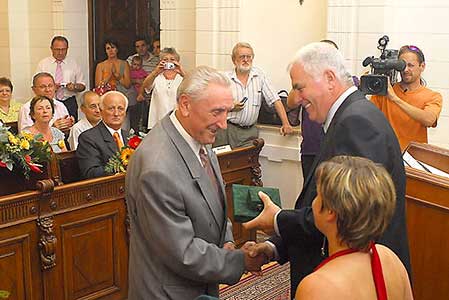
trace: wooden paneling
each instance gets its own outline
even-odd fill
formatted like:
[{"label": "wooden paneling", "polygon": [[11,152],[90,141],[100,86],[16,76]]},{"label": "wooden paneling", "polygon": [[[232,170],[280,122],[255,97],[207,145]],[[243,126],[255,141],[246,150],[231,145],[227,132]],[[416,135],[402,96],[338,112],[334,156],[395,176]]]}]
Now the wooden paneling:
[{"label": "wooden paneling", "polygon": [[[406,167],[407,182],[406,193],[407,222],[411,257],[413,289],[415,300],[447,299],[449,292],[449,240],[448,236],[449,228],[449,179]],[[414,157],[439,169],[448,170],[449,154],[448,150],[424,144],[416,144],[409,146],[408,150]]]},{"label": "wooden paneling", "polygon": [[[55,155],[53,159],[63,158],[59,161],[53,161],[50,165],[50,175],[55,181],[47,179],[37,182],[38,191],[24,192],[0,197],[0,289],[12,292],[11,299],[64,300],[84,299],[126,299],[128,291],[128,232],[129,228],[126,215],[125,192],[125,174],[121,174],[69,183],[64,183],[62,178],[76,178],[76,169],[67,168],[63,170],[69,174],[61,175],[60,163],[76,164],[76,158],[73,153],[61,156]],[[219,159],[228,197],[229,216],[232,221],[232,197],[230,188],[233,183],[253,185],[261,185],[261,173],[258,158],[264,140],[256,140],[255,146],[243,148],[219,155]],[[255,240],[255,233],[246,231],[238,223],[234,223],[234,236],[239,246],[249,239]]]}]

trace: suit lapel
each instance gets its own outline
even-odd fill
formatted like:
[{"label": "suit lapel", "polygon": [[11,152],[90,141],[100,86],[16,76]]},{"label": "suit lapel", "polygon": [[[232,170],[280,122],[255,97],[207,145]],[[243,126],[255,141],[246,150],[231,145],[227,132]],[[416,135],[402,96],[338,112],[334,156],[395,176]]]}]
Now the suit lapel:
[{"label": "suit lapel", "polygon": [[[203,200],[206,202],[217,225],[221,233],[223,225],[224,213],[222,206],[217,205],[217,194],[209,178],[201,164],[189,145],[179,133],[171,121],[168,115],[162,119],[161,124],[164,129],[178,151],[193,179],[197,184],[203,196]],[[214,171],[217,169],[213,166]]]},{"label": "suit lapel", "polygon": [[306,192],[310,187],[309,187],[313,181],[315,171],[318,166],[323,160],[328,159],[325,156],[328,151],[329,145],[332,141],[332,138],[335,137],[334,130],[335,132],[335,127],[341,115],[348,106],[358,98],[355,95],[359,92],[357,91],[348,96],[343,102],[337,110],[334,116],[324,137],[323,143],[321,145],[319,154],[315,158],[311,170],[306,179],[302,190],[298,198],[298,201],[304,198]]},{"label": "suit lapel", "polygon": [[102,122],[99,123],[101,124],[97,125],[105,143],[105,144],[112,154],[114,154],[118,151],[117,146],[111,134],[104,123]]}]

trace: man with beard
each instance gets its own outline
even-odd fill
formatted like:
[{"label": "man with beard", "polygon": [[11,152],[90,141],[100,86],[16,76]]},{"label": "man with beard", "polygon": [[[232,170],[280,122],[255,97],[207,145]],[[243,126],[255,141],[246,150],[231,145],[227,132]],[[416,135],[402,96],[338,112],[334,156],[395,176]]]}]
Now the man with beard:
[{"label": "man with beard", "polygon": [[436,127],[438,118],[442,108],[442,97],[440,93],[427,89],[421,75],[425,68],[425,60],[423,52],[417,46],[407,45],[400,48],[399,59],[406,61],[406,67],[401,73],[402,80],[393,86],[389,85],[387,96],[373,96],[371,101],[384,113],[394,130],[398,138],[402,151],[406,148],[411,141],[427,143],[427,127]]},{"label": "man with beard", "polygon": [[242,42],[238,42],[234,47],[232,51],[232,59],[235,69],[226,74],[230,78],[234,101],[234,108],[228,115],[227,121],[228,125],[227,129],[218,131],[214,147],[229,144],[232,148],[248,146],[252,144],[252,140],[258,138],[258,130],[255,125],[257,121],[262,102],[262,98],[269,106],[274,106],[276,111],[282,122],[280,133],[286,135],[292,133],[292,128],[288,121],[287,115],[283,105],[276,91],[268,78],[262,70],[253,66],[254,51],[250,44]]}]

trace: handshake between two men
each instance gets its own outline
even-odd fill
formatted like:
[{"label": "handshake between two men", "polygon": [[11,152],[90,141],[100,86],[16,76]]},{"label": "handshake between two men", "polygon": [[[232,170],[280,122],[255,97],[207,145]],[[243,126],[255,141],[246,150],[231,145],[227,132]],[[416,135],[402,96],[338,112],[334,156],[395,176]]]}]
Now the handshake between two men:
[{"label": "handshake between two men", "polygon": [[[253,241],[247,241],[241,248],[245,254],[245,266],[246,270],[259,275],[261,274],[261,267],[271,261],[275,259],[275,251],[274,246],[267,242],[257,243]],[[264,208],[258,216],[252,220],[242,224],[243,227],[248,230],[255,229],[261,230],[268,235],[272,235],[275,233],[274,226],[274,218],[276,214],[280,209],[277,205],[272,202],[269,196],[262,192],[257,193],[264,204]]]}]

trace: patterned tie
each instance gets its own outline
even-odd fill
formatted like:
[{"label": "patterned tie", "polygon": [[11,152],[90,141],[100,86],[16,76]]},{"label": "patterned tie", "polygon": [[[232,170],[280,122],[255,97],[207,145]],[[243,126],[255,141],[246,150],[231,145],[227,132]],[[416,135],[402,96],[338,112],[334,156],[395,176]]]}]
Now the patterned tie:
[{"label": "patterned tie", "polygon": [[118,132],[114,132],[113,137],[117,146],[119,150],[120,151],[124,145],[123,146],[123,142]]},{"label": "patterned tie", "polygon": [[[56,84],[60,84],[63,82],[63,78],[62,65],[61,67],[62,61],[56,61],[57,64],[56,69],[55,76],[55,80]],[[64,96],[64,91],[62,87],[60,87],[56,92],[56,98],[59,100],[63,100]]]},{"label": "patterned tie", "polygon": [[211,165],[207,152],[202,147],[199,152],[199,155],[204,168],[212,183],[215,188],[221,206],[223,207],[223,202],[221,198],[220,187]]}]

